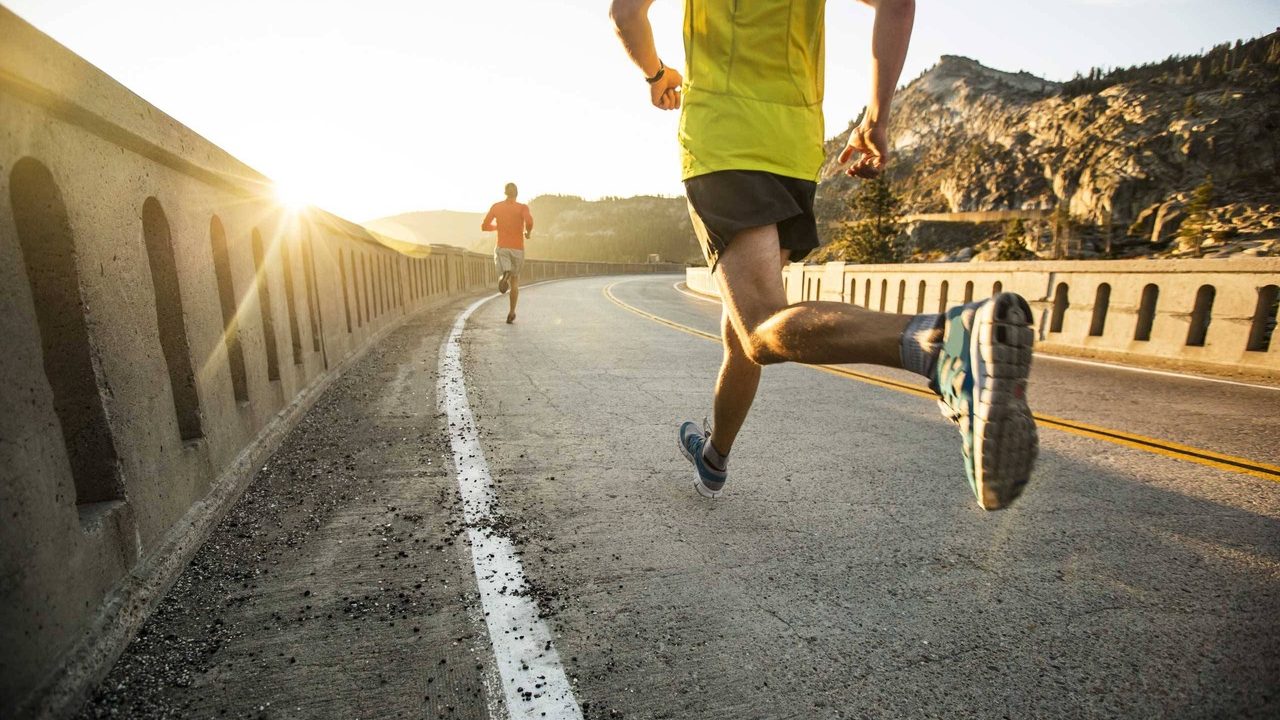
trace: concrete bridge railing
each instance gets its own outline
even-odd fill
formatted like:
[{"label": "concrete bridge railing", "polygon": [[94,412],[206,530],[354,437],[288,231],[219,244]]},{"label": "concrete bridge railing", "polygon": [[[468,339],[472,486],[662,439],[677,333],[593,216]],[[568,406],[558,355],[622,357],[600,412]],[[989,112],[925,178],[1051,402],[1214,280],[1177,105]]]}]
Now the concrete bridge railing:
[{"label": "concrete bridge railing", "polygon": [[[309,405],[349,363],[408,316],[457,295],[479,292],[497,282],[491,257],[439,245],[397,253],[360,226],[320,211],[290,213],[275,204],[270,182],[0,7],[0,328],[0,511],[0,718],[65,714],[108,667],[206,534]],[[672,266],[530,261],[527,281],[592,274],[673,270]]]},{"label": "concrete bridge railing", "polygon": [[[1093,357],[1135,364],[1280,378],[1280,339],[1274,338],[1280,287],[1280,258],[1218,260],[1013,262],[877,265],[828,264],[812,265],[792,264],[782,271],[789,301],[818,300],[848,302],[875,310],[900,313],[936,312],[1005,290],[1020,293],[1029,300],[1035,313],[1039,352]],[[707,268],[689,268],[686,281],[691,289],[713,295],[719,294]]]}]

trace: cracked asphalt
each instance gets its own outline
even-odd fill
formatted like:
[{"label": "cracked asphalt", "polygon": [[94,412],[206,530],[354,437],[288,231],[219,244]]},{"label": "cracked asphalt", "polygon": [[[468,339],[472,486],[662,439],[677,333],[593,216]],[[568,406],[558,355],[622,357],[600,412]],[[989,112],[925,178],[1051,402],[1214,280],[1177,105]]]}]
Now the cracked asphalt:
[{"label": "cracked asphalt", "polygon": [[[715,502],[698,497],[675,441],[678,422],[707,415],[720,348],[617,307],[601,294],[613,282],[618,298],[679,322],[714,330],[717,307],[676,293],[667,277],[578,279],[523,288],[518,321],[505,325],[505,302],[489,302],[472,316],[463,339],[468,392],[497,492],[502,532],[513,539],[586,718],[1277,717],[1280,704],[1280,484],[1044,429],[1041,457],[1029,492],[1009,512],[985,513],[974,505],[964,481],[955,432],[929,401],[795,365],[766,369],[755,409],[734,450],[726,495]],[[84,709],[80,717],[501,718],[457,493],[435,396],[439,345],[464,300],[411,319],[355,365],[321,398],[210,538]],[[1197,397],[1136,396],[1146,382],[1111,372],[1041,370],[1044,406],[1140,433]],[[1266,456],[1276,393],[1216,389],[1215,428],[1159,425],[1182,442]]]}]

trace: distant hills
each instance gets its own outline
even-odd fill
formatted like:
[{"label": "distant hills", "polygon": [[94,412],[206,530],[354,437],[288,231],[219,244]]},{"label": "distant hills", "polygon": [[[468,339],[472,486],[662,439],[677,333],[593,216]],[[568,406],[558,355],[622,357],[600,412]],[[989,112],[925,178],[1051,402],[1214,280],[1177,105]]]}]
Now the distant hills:
[{"label": "distant hills", "polygon": [[484,214],[446,210],[436,210],[404,213],[362,223],[368,229],[400,240],[422,244],[443,244],[472,249],[487,241],[491,246],[492,234],[480,232]]},{"label": "distant hills", "polygon": [[[570,195],[542,195],[529,202],[535,225],[532,239],[526,242],[526,256],[531,259],[626,262],[645,262],[651,254],[658,254],[663,261],[684,263],[701,261],[701,253],[695,241],[684,199],[656,196],[621,198],[611,197],[593,201]],[[364,223],[371,230],[399,239],[424,244],[448,244],[479,252],[491,252],[496,238],[493,233],[480,232],[484,214],[449,211],[425,211],[400,214]]]}]

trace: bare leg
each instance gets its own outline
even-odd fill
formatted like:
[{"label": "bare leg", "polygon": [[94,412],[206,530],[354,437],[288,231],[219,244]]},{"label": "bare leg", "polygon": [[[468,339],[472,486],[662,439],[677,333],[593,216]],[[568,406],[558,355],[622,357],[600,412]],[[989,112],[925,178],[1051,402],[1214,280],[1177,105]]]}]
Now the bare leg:
[{"label": "bare leg", "polygon": [[514,273],[510,273],[509,276],[510,287],[509,292],[509,306],[508,323],[512,322],[515,317],[519,291],[519,277]]},{"label": "bare leg", "polygon": [[805,302],[787,305],[778,266],[779,244],[776,225],[745,230],[733,239],[719,258],[716,277],[728,312],[748,357],[759,365],[792,362],[815,364],[834,363],[869,363],[901,368],[900,339],[912,316],[876,312],[837,302]]},{"label": "bare leg", "polygon": [[721,331],[724,348],[724,355],[715,390],[712,434],[711,443],[722,456],[728,454],[749,411],[756,393],[761,373],[761,367],[749,358],[726,309],[722,315]]}]

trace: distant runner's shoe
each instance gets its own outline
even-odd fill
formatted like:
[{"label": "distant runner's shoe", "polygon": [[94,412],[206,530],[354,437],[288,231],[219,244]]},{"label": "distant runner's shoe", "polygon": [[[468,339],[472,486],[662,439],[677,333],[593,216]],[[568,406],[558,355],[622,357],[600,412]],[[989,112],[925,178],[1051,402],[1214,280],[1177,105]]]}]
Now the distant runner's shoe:
[{"label": "distant runner's shoe", "polygon": [[508,290],[510,286],[508,274],[507,273],[503,273],[500,278],[498,284],[498,289],[501,294],[505,294]]},{"label": "distant runner's shoe", "polygon": [[691,421],[686,421],[680,426],[678,439],[681,452],[693,465],[695,469],[694,487],[701,496],[712,498],[720,496],[727,478],[727,471],[716,470],[708,465],[703,456],[703,448],[710,434],[705,419],[702,427]]},{"label": "distant runner's shoe", "polygon": [[1003,509],[1012,503],[1022,492],[1029,479],[1038,451],[1038,435],[1033,417],[1026,401],[1026,385],[1031,362],[1033,338],[1030,307],[1019,294],[1001,293],[986,301],[950,309],[944,320],[944,344],[937,362],[934,389],[940,393],[939,405],[943,415],[959,425],[967,478],[980,506],[988,510]]},{"label": "distant runner's shoe", "polygon": [[506,319],[506,324],[513,324],[517,315],[513,312],[509,312],[509,313]]}]

